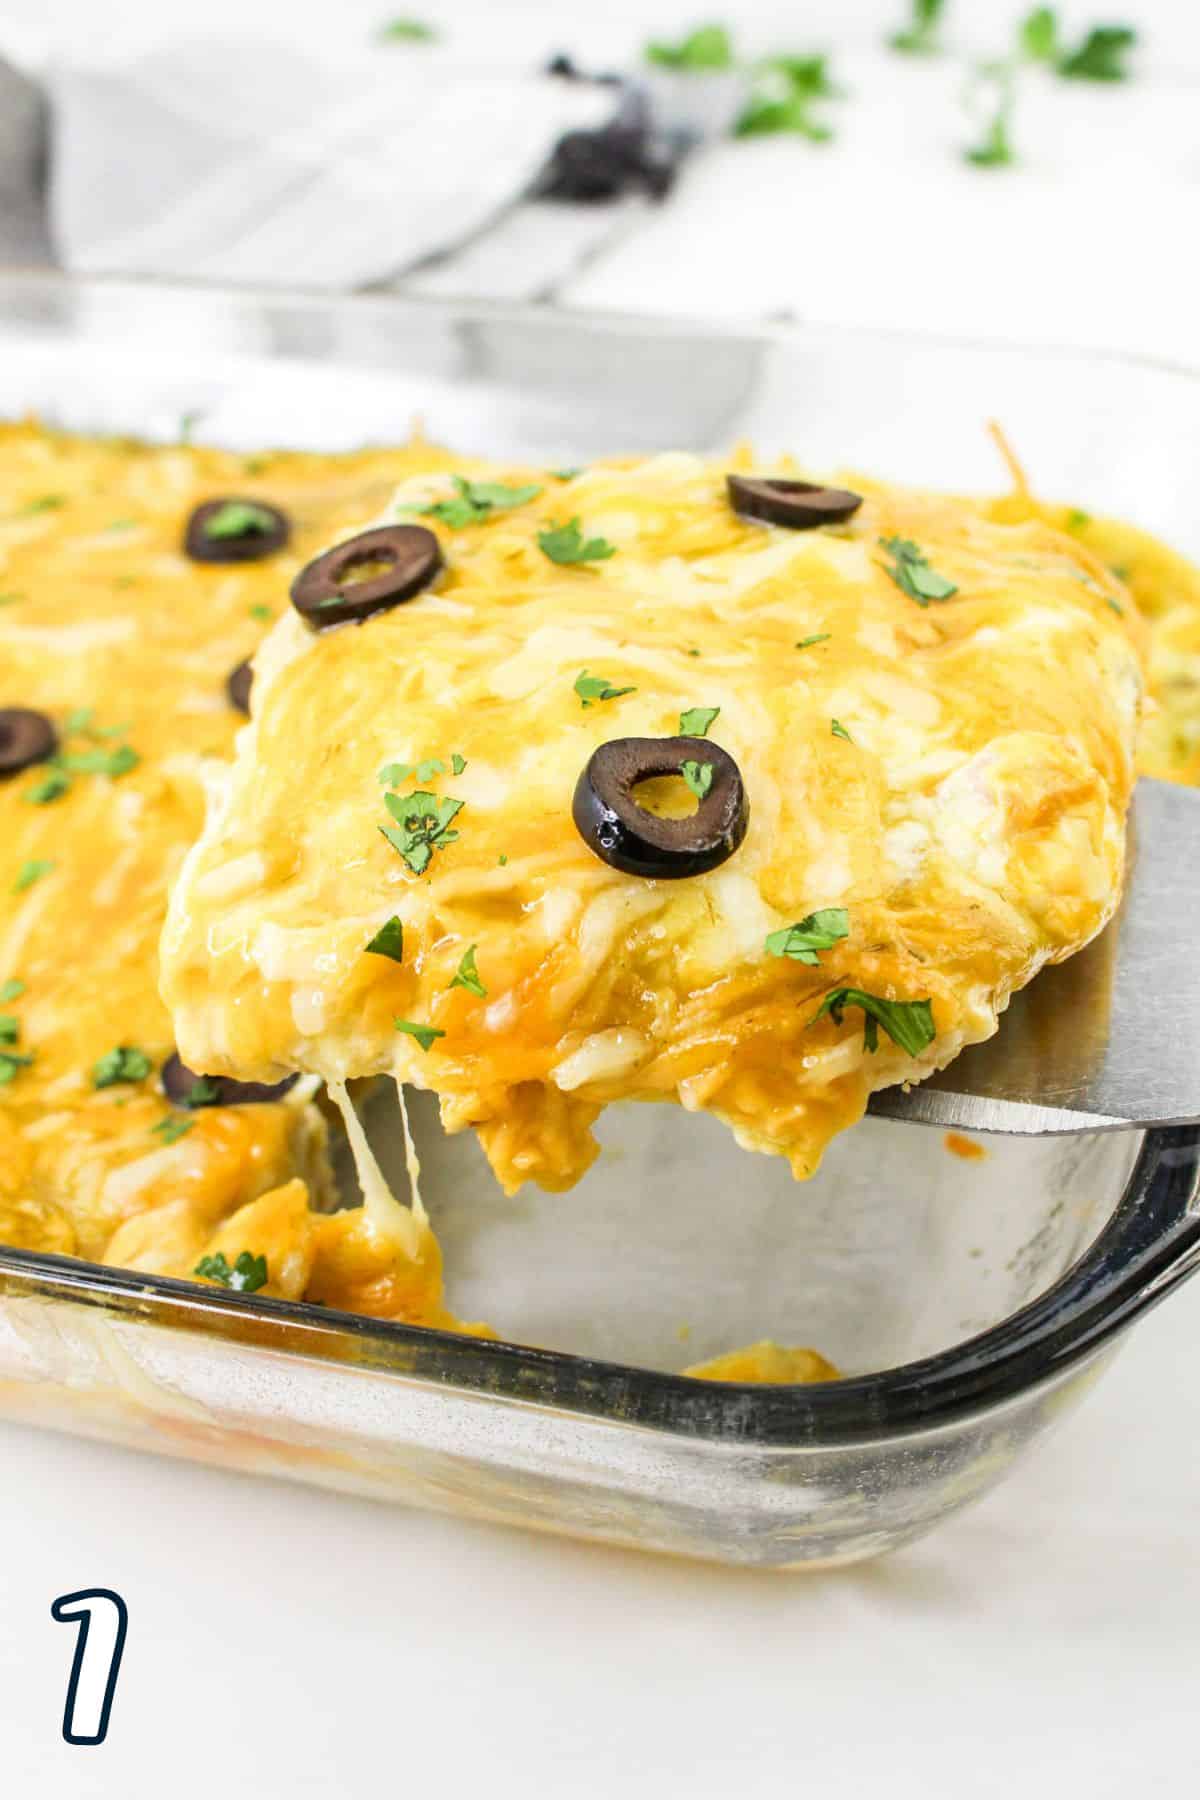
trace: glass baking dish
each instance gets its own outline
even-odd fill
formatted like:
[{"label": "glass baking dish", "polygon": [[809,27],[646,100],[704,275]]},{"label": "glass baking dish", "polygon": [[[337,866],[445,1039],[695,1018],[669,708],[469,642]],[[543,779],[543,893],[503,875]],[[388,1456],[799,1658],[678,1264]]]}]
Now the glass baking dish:
[{"label": "glass baking dish", "polygon": [[[797,1186],[783,1163],[740,1151],[716,1122],[666,1107],[613,1108],[600,1125],[605,1154],[572,1194],[501,1197],[471,1136],[443,1138],[428,1096],[413,1098],[426,1198],[445,1248],[450,1302],[461,1316],[490,1318],[512,1342],[465,1338],[0,1248],[0,1414],[165,1453],[607,1542],[741,1563],[794,1567],[860,1559],[904,1543],[986,1490],[1089,1385],[1135,1318],[1200,1266],[1200,1133],[1190,1130],[989,1141],[986,1161],[960,1162],[929,1129],[871,1119],[835,1144],[815,1181]],[[336,300],[0,275],[0,417],[31,410],[74,428],[175,436],[182,414],[199,414],[197,436],[248,448],[276,442],[330,448],[401,439],[418,416],[429,434],[464,449],[555,463],[613,451],[718,447],[741,435],[822,463],[970,490],[1003,482],[983,422],[997,414],[1041,491],[1131,518],[1199,556],[1200,403],[1195,377],[1162,364],[1060,351],[998,349],[875,333],[684,324],[368,297]],[[698,1382],[678,1373],[686,1365],[763,1337],[818,1347],[846,1378],[808,1388]],[[380,1099],[372,1125],[384,1159],[402,1180],[393,1111]]]}]

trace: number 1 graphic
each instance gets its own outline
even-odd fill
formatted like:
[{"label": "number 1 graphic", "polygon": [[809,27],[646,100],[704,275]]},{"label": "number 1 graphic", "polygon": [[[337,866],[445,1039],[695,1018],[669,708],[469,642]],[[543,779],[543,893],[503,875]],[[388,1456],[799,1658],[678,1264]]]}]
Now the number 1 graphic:
[{"label": "number 1 graphic", "polygon": [[63,1718],[62,1736],[69,1745],[98,1745],[105,1741],[127,1630],[128,1612],[124,1600],[112,1590],[99,1588],[62,1595],[53,1601],[50,1614],[59,1623],[79,1623]]}]

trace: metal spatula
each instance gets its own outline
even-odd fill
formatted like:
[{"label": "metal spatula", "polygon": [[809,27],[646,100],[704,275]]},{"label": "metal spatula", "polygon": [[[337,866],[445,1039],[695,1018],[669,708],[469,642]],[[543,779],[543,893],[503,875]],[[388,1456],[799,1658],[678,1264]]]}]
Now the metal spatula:
[{"label": "metal spatula", "polygon": [[1131,869],[1120,913],[1102,935],[1070,961],[1045,970],[1013,999],[992,1039],[966,1050],[941,1073],[907,1091],[898,1086],[878,1091],[869,1103],[872,1114],[944,1127],[1024,1134],[1048,1134],[1200,1122],[1200,792],[1151,779],[1137,785],[1131,823]]}]

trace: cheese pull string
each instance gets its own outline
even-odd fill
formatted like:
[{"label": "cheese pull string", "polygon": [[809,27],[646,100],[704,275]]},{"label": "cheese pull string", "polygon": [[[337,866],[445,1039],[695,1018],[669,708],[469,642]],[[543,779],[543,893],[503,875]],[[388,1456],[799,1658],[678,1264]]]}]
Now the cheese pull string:
[{"label": "cheese pull string", "polygon": [[987,430],[1009,474],[1015,494],[1026,500],[1032,500],[1032,493],[1025,469],[1014,448],[999,422],[993,419],[988,421]]},{"label": "cheese pull string", "polygon": [[[382,1173],[343,1081],[331,1080],[327,1084],[328,1093],[343,1119],[367,1216],[373,1229],[393,1243],[412,1261],[419,1260],[425,1214],[414,1185],[415,1208],[411,1211],[394,1197]],[[416,1161],[415,1151],[409,1164],[410,1181]]]}]

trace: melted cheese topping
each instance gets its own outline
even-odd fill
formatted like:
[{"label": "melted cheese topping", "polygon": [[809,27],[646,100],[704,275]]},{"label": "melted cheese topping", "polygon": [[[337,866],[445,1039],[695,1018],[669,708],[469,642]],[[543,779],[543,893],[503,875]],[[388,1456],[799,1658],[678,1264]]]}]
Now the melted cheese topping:
[{"label": "melted cheese topping", "polygon": [[[432,589],[388,613],[314,635],[294,613],[280,617],[257,658],[253,721],[174,891],[163,947],[163,988],[190,1065],[265,1080],[299,1068],[334,1082],[381,1072],[437,1091],[447,1129],[474,1126],[506,1191],[530,1178],[553,1190],[574,1182],[596,1154],[590,1127],[602,1106],[622,1098],[669,1100],[725,1118],[745,1147],[786,1154],[798,1176],[812,1174],[830,1137],[861,1116],[872,1088],[925,1075],[992,1030],[1012,991],[1099,932],[1119,899],[1141,687],[1136,615],[1120,582],[1074,539],[1032,515],[1007,523],[971,502],[853,480],[867,503],[844,528],[795,533],[739,518],[725,500],[725,464],[670,455],[595,467],[565,485],[529,469],[463,467],[470,478],[538,486],[538,497],[457,530],[426,515],[442,537],[447,567]],[[645,880],[611,869],[588,850],[571,822],[571,791],[592,749],[611,737],[674,735],[682,711],[720,707],[710,735],[737,759],[750,799],[749,835],[720,869],[678,882]],[[415,871],[384,837],[384,767],[428,759],[442,767],[392,783],[463,803],[425,869]],[[824,994],[845,985],[891,1001],[931,1000],[937,1037],[915,1058],[886,1037],[868,1054],[861,1013],[815,1019]],[[768,934],[829,905],[848,909],[851,933],[811,966],[766,952]],[[881,539],[912,539],[958,595],[923,608],[892,579]],[[574,515],[616,553],[581,566],[558,566],[539,547],[539,532]],[[437,469],[402,485],[389,516],[404,519],[452,490]],[[402,964],[364,950],[391,916],[403,922]],[[584,706],[574,684],[583,670],[629,692]],[[484,996],[454,979],[472,947]],[[440,1033],[425,1049],[396,1019]]]},{"label": "melted cheese topping", "polygon": [[[322,1219],[317,1212],[334,1202],[324,1118],[307,1083],[280,1104],[179,1110],[167,1106],[155,1077],[96,1087],[94,1065],[119,1044],[141,1049],[157,1070],[175,1043],[157,985],[157,950],[169,884],[203,821],[206,783],[220,780],[241,721],[224,694],[227,673],[252,651],[285,602],[287,580],[322,544],[370,519],[409,470],[439,457],[426,446],[333,458],[291,453],[245,458],[205,449],[84,440],[24,425],[0,428],[0,706],[34,706],[52,717],[70,755],[108,752],[127,743],[140,760],[123,773],[73,772],[68,791],[39,805],[32,798],[48,771],[41,765],[0,781],[0,983],[22,984],[0,1007],[9,1025],[0,1047],[28,1057],[0,1087],[0,1242],[189,1277],[206,1253],[270,1250],[268,1293],[320,1296],[326,1303],[445,1324],[439,1254],[426,1223],[395,1207]],[[199,501],[228,493],[268,498],[290,514],[294,538],[286,553],[242,565],[196,565],[181,552],[184,521]]]}]

